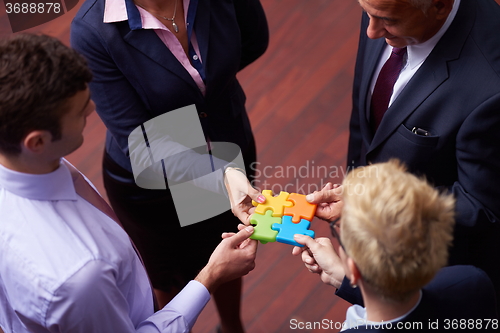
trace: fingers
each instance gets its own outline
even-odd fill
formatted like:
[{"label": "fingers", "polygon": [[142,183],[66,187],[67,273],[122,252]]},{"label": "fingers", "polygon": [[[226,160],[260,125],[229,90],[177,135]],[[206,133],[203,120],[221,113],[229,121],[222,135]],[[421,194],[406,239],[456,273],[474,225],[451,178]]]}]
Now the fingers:
[{"label": "fingers", "polygon": [[223,234],[222,232],[222,236],[221,234],[222,239],[226,239],[231,237],[235,235],[235,233],[229,232],[224,232]]},{"label": "fingers", "polygon": [[292,250],[292,255],[296,256],[301,254],[301,253],[307,248],[303,247],[294,246]]},{"label": "fingers", "polygon": [[294,236],[294,240],[298,243],[306,246],[310,249],[312,245],[313,247],[318,244],[316,242],[313,238],[312,238],[306,235],[299,234],[295,234]]},{"label": "fingers", "polygon": [[323,203],[327,203],[341,200],[341,186],[328,190],[324,190],[317,192],[315,192],[306,196],[306,200],[311,203],[315,203],[318,204]]},{"label": "fingers", "polygon": [[301,250],[302,251],[297,250],[295,251],[296,255],[301,254],[303,262],[307,265],[312,265],[316,264],[316,260],[315,260],[312,252],[310,246],[313,248],[317,248],[318,244],[315,240],[308,236],[299,234],[294,235],[294,240],[301,244],[306,246],[302,248],[298,247],[296,247],[292,250],[293,252],[296,248]]},{"label": "fingers", "polygon": [[333,184],[329,182],[326,184],[325,185],[322,190],[330,190],[334,188],[334,186],[338,186],[338,184],[332,185]]},{"label": "fingers", "polygon": [[322,269],[316,264],[312,265],[308,265],[310,264],[305,263],[306,268],[312,273],[318,274],[322,273]]},{"label": "fingers", "polygon": [[240,248],[244,248],[251,253],[253,253],[255,259],[255,257],[258,245],[258,241],[256,240],[250,239],[246,239],[242,245],[240,245]]},{"label": "fingers", "polygon": [[233,214],[245,225],[250,225],[250,218],[251,214],[249,212],[242,210],[238,207],[236,207],[232,209]]},{"label": "fingers", "polygon": [[239,246],[242,242],[250,237],[254,230],[254,226],[246,226],[244,229],[240,230],[240,231],[229,238],[228,237],[229,244],[230,242],[231,247],[235,247]]},{"label": "fingers", "polygon": [[250,182],[248,185],[248,191],[247,195],[254,201],[258,203],[265,203],[266,199],[264,195],[260,192],[251,186]]}]

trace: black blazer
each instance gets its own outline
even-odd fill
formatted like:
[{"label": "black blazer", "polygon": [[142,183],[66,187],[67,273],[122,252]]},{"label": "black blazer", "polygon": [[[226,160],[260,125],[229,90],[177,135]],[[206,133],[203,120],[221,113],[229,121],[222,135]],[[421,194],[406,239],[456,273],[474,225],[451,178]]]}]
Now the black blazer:
[{"label": "black blazer", "polygon": [[202,94],[191,77],[153,30],[143,30],[140,26],[139,12],[131,0],[126,0],[129,21],[103,24],[104,0],[86,0],[73,20],[71,28],[71,45],[87,58],[94,77],[90,87],[96,110],[107,128],[106,149],[111,158],[121,166],[131,172],[130,162],[128,156],[128,136],[132,130],[154,117],[185,106],[195,104],[200,115],[203,131],[213,141],[236,143],[244,151],[253,138],[245,106],[245,95],[236,77],[237,72],[258,58],[266,50],[268,43],[268,30],[266,18],[259,0],[224,1],[220,0],[199,0],[194,25],[205,73],[206,95]]},{"label": "black blazer", "polygon": [[[377,332],[392,331],[439,332],[460,330],[461,325],[466,325],[464,330],[471,332],[496,332],[500,328],[496,308],[496,304],[493,285],[487,275],[481,270],[472,266],[452,266],[441,269],[433,280],[422,289],[422,299],[417,308],[399,323],[392,323],[391,327],[360,326],[356,329],[352,328],[343,332]],[[348,283],[344,283],[341,288],[337,291],[337,295],[352,303],[359,303],[359,290],[353,293]]]}]

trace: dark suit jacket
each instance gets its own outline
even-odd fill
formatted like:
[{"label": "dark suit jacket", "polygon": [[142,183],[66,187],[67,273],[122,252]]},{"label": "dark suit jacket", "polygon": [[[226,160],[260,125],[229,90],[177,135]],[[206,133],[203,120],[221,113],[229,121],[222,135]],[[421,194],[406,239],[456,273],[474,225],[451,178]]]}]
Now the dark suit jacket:
[{"label": "dark suit jacket", "polygon": [[[441,269],[433,280],[422,289],[422,299],[416,309],[400,322],[403,331],[414,331],[427,332],[434,331],[439,332],[460,330],[460,325],[465,321],[467,331],[471,332],[482,331],[498,331],[499,325],[493,286],[487,275],[481,270],[472,266],[452,266]],[[352,303],[359,304],[360,299],[355,295],[360,296],[359,292],[351,293],[352,289],[348,284],[343,284],[336,294]],[[379,327],[363,326],[346,330],[345,332],[377,332],[398,330],[398,323],[393,323],[391,329]],[[474,320],[472,325],[469,320]],[[481,322],[482,329],[478,326]],[[488,329],[485,329],[488,322]]]},{"label": "dark suit jacket", "polygon": [[[372,133],[368,117],[367,104],[370,83],[380,55],[385,43],[384,39],[370,40],[365,33],[369,18],[363,14],[360,40],[355,73],[348,157],[348,165],[353,167],[399,158],[416,174],[423,175],[436,186],[447,189],[456,196],[457,218],[456,239],[451,253],[450,262],[456,264],[473,264],[485,270],[495,283],[500,283],[500,241],[500,204],[500,70],[500,8],[494,0],[462,0],[457,15],[449,28],[411,80],[386,112],[376,133]],[[422,136],[412,133],[413,126],[430,131],[430,136]]]},{"label": "dark suit jacket", "polygon": [[245,107],[245,95],[236,78],[236,73],[263,54],[268,44],[268,26],[262,7],[258,0],[225,1],[217,0],[199,0],[194,27],[198,42],[205,73],[206,95],[202,94],[189,74],[159,38],[153,30],[142,30],[138,11],[131,0],[126,0],[129,21],[103,24],[104,0],[86,0],[71,24],[71,45],[88,59],[94,78],[90,85],[92,97],[96,104],[96,109],[107,128],[106,149],[111,158],[126,170],[131,171],[128,155],[128,134],[146,121],[164,113],[192,104],[196,105],[205,134],[213,141],[236,143],[243,150],[252,142],[253,137]]}]

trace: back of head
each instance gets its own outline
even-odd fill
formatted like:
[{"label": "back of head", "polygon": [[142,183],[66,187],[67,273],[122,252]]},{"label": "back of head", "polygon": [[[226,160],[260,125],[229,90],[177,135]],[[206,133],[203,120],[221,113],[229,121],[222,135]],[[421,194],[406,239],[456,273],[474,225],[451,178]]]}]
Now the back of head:
[{"label": "back of head", "polygon": [[65,112],[65,102],[79,91],[85,90],[92,77],[84,58],[75,51],[66,46],[56,39],[45,35],[17,34],[6,39],[0,40],[0,152],[9,155],[16,155],[21,152],[20,143],[27,134],[34,130],[46,130],[51,132],[54,140],[61,138],[60,118]]},{"label": "back of head", "polygon": [[454,199],[449,195],[441,194],[424,180],[407,172],[399,162],[393,160],[386,163],[376,164],[353,170],[343,182],[345,206],[342,214],[341,237],[346,253],[353,259],[362,275],[364,284],[368,285],[379,295],[388,300],[403,301],[430,281],[441,267],[446,264],[448,256],[448,248],[451,243],[454,223]]}]

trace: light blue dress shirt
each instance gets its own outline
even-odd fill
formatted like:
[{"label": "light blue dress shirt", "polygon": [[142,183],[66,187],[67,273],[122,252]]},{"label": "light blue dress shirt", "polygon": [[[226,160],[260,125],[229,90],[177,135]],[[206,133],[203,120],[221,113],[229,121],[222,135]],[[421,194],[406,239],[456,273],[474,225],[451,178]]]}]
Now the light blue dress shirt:
[{"label": "light blue dress shirt", "polygon": [[66,165],[61,164],[57,170],[49,174],[37,175],[15,172],[0,165],[0,326],[6,332],[86,332],[120,333],[133,332],[189,332],[199,314],[210,298],[208,291],[202,284],[192,280],[164,309],[154,313],[151,287],[146,273],[131,244],[128,236],[117,223],[83,199],[75,192],[71,175]]}]

